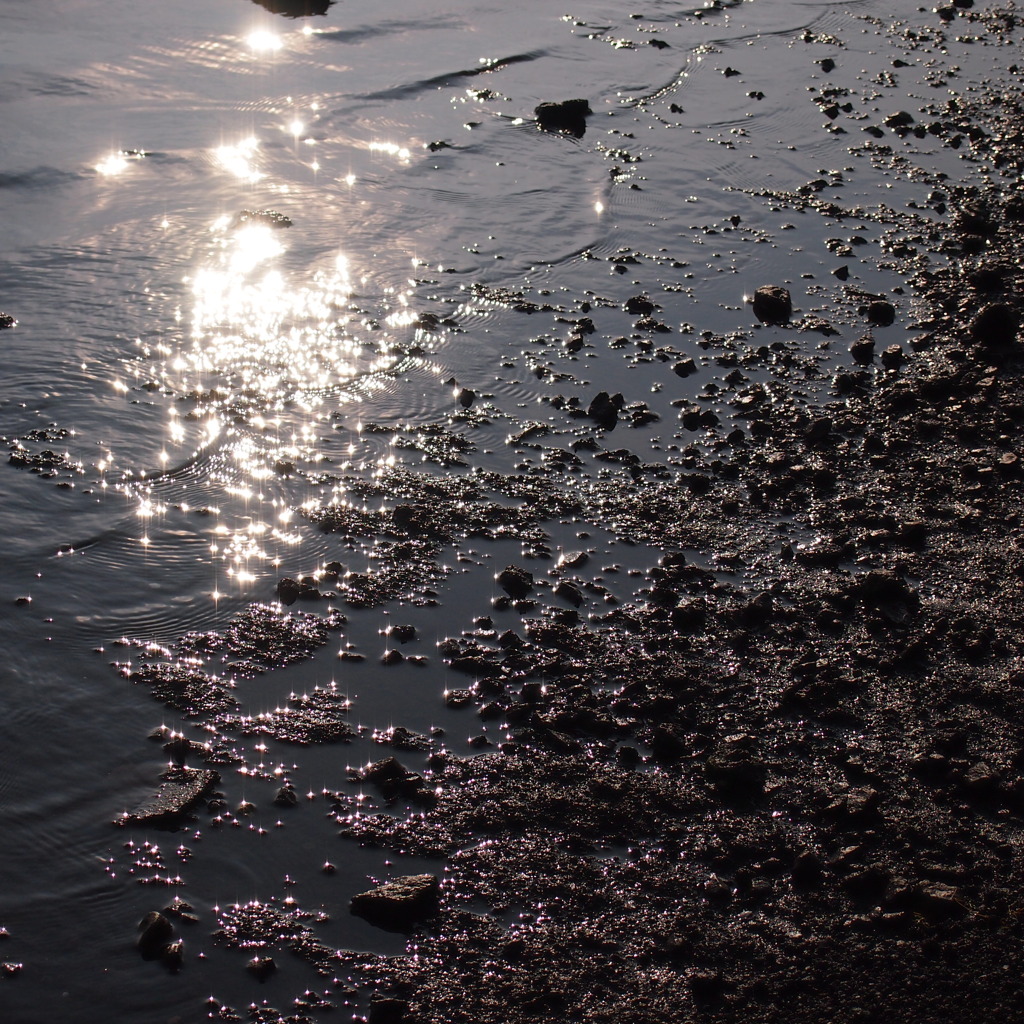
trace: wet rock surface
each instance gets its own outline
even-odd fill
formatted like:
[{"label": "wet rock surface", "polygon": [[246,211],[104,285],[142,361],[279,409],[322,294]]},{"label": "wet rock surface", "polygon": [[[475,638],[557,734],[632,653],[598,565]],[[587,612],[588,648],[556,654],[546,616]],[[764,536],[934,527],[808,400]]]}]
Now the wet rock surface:
[{"label": "wet rock surface", "polygon": [[171,825],[176,823],[193,808],[220,779],[218,772],[210,769],[193,769],[175,766],[167,771],[157,791],[133,809],[124,813],[115,823],[122,825],[145,824]]}]

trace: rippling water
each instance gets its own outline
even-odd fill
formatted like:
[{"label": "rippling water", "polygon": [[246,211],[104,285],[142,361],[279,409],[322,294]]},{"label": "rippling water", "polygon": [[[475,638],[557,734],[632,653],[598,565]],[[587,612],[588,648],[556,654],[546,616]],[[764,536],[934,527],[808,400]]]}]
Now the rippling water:
[{"label": "rippling water", "polygon": [[[112,669],[123,636],[165,645],[191,630],[219,629],[252,602],[273,600],[276,581],[339,557],[339,541],[305,522],[302,505],[327,500],[341,470],[370,478],[384,466],[421,461],[371,425],[410,430],[455,415],[459,388],[473,389],[487,414],[473,430],[472,466],[509,471],[517,458],[504,439],[531,418],[565,427],[543,398],[619,390],[673,419],[672,401],[698,393],[715,371],[707,366],[685,383],[634,347],[608,344],[632,328],[621,303],[641,291],[658,301],[673,346],[699,356],[699,334],[754,329],[743,296],[766,281],[785,280],[803,311],[845,316],[822,225],[750,194],[842,172],[844,202],[875,203],[873,170],[828,125],[807,91],[827,82],[818,60],[835,55],[860,80],[891,66],[871,20],[916,3],[752,0],[693,6],[656,0],[637,9],[589,0],[566,12],[535,1],[513,5],[333,4],[324,16],[288,19],[247,0],[183,0],[170,4],[57,0],[45,6],[0,0],[0,308],[20,322],[1,334],[0,436],[38,456],[37,471],[3,466],[0,769],[0,925],[9,930],[0,957],[25,969],[0,992],[5,1022],[199,1020],[210,991],[245,1006],[254,996],[240,961],[211,950],[176,977],[141,961],[132,943],[135,921],[170,895],[139,884],[122,843],[158,842],[163,873],[180,876],[209,933],[217,904],[282,895],[287,874],[301,904],[333,914],[319,934],[340,947],[396,953],[401,940],[346,915],[347,898],[393,869],[382,852],[344,846],[318,811],[275,828],[273,808],[260,813],[268,832],[204,830],[187,855],[174,852],[188,834],[114,830],[109,821],[152,789],[165,755],[145,737],[160,723],[183,724]],[[369,656],[364,664],[335,662],[336,649],[246,685],[247,710],[270,709],[290,692],[335,680],[353,697],[353,721],[368,731],[350,747],[289,751],[311,791],[342,785],[345,765],[378,756],[368,734],[395,723],[420,732],[441,725],[462,753],[474,721],[444,708],[441,662],[380,670],[381,632],[396,615],[418,625],[424,652],[488,606],[495,569],[520,553],[510,541],[458,562],[437,586],[441,609],[392,605],[351,614],[347,638]],[[539,132],[530,115],[540,101],[587,96],[594,111],[583,138]],[[551,344],[569,332],[553,313],[516,313],[510,292],[553,305],[564,320],[591,315],[599,331],[574,355]],[[561,527],[557,542],[571,548],[585,525],[591,546],[615,547],[600,523]],[[226,779],[229,796],[270,807],[266,782]],[[663,461],[671,427],[622,440]],[[314,980],[297,965],[266,990],[279,1000]],[[855,272],[862,287],[884,291],[896,280],[866,261]],[[917,152],[940,168],[958,157],[921,140]],[[635,548],[609,557],[650,566],[658,553]],[[344,869],[327,881],[317,868],[329,856]],[[367,569],[371,556],[359,549],[344,556]],[[878,224],[855,225],[874,242]]]}]

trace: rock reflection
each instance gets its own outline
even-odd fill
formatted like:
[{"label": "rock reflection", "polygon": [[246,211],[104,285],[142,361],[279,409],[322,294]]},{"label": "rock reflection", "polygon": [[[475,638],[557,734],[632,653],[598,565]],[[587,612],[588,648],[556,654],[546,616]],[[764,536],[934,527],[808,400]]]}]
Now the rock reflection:
[{"label": "rock reflection", "polygon": [[329,8],[333,4],[333,0],[254,0],[252,1],[272,13],[291,18],[297,18],[326,15]]}]

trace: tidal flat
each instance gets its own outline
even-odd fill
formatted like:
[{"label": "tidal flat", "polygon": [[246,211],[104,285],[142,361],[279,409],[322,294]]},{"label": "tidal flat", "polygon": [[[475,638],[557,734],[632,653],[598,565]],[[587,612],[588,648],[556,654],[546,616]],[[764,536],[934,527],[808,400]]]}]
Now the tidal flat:
[{"label": "tidal flat", "polygon": [[725,2],[496,10],[470,2],[441,10],[233,0],[147,11],[126,3],[58,2],[59,19],[6,0],[0,48],[5,134],[0,190],[7,242],[0,278],[3,597],[0,994],[6,1021],[502,1022],[948,1022],[1019,1017],[1024,743],[1021,658],[1022,186],[1021,16],[1015,3]]}]

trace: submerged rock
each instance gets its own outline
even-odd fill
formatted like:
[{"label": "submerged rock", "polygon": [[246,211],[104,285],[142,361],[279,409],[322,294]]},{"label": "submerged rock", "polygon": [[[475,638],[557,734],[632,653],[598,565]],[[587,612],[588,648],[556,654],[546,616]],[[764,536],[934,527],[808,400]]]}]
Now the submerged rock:
[{"label": "submerged rock", "polygon": [[435,915],[439,907],[439,882],[436,876],[428,874],[399,877],[353,897],[350,906],[351,912],[382,928],[403,930]]}]

